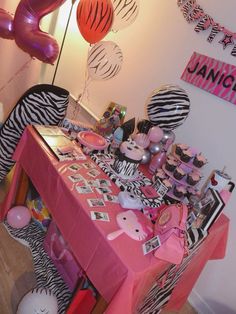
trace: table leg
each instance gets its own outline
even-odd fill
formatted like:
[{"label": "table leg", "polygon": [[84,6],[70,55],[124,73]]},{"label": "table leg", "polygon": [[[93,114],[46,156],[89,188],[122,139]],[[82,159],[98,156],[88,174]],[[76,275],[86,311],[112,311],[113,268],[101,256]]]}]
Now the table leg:
[{"label": "table leg", "polygon": [[23,169],[22,169],[18,184],[18,188],[16,194],[15,201],[15,205],[21,205],[25,204],[26,199],[28,190],[29,188],[29,179],[27,175]]},{"label": "table leg", "polygon": [[95,305],[91,313],[92,314],[100,314],[104,313],[104,312],[106,309],[108,305],[108,304],[102,296],[99,296]]}]

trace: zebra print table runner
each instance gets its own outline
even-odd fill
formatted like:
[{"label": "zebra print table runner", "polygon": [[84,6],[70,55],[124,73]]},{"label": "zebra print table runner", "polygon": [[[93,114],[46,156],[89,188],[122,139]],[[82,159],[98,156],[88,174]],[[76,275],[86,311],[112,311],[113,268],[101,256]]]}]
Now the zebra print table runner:
[{"label": "zebra print table runner", "polygon": [[[160,276],[162,277],[156,278],[156,282],[147,294],[138,310],[138,314],[156,314],[160,313],[163,308],[168,302],[174,289],[185,270],[190,263],[200,247],[201,244],[206,237],[208,232],[204,232],[199,229],[190,229],[187,234],[187,238],[189,250],[189,255],[186,257],[184,259],[180,266],[172,265],[168,271]],[[159,283],[166,275],[167,274],[163,287],[161,287]]]},{"label": "zebra print table runner", "polygon": [[140,198],[144,206],[155,208],[153,207],[159,207],[164,201],[158,198],[148,198],[144,195],[140,189],[140,187],[148,185],[152,185],[152,181],[145,176],[141,171],[137,170],[137,173],[134,178],[128,179],[124,179],[114,172],[110,165],[114,159],[114,155],[110,153],[100,153],[98,154],[94,153],[90,155],[90,156],[93,161],[102,169],[104,173],[108,175],[112,181],[116,184],[121,191],[126,191],[131,192],[136,195]]}]

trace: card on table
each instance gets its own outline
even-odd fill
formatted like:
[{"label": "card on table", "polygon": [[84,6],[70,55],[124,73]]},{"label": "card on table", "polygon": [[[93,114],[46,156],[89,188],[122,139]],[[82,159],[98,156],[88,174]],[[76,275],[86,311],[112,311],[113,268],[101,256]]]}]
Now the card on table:
[{"label": "card on table", "polygon": [[86,173],[88,174],[88,175],[94,178],[98,176],[100,173],[97,169],[92,169]]},{"label": "card on table", "polygon": [[91,211],[90,213],[91,217],[92,220],[96,220],[109,222],[110,221],[108,213],[104,212]]},{"label": "card on table", "polygon": [[75,175],[71,175],[67,177],[74,183],[78,183],[77,182],[85,180],[84,179],[84,177],[79,174],[73,174]]},{"label": "card on table", "polygon": [[93,199],[87,199],[87,201],[90,207],[104,207],[105,205],[104,200],[102,199],[97,198]]},{"label": "card on table", "polygon": [[90,179],[92,180],[86,180],[86,184],[92,187],[99,187],[99,185],[97,181],[98,180],[94,180]]},{"label": "card on table", "polygon": [[76,190],[81,194],[84,194],[93,193],[93,191],[91,187],[87,185],[88,186],[76,186]]},{"label": "card on table", "polygon": [[74,172],[76,172],[82,168],[80,165],[75,163],[76,164],[72,164],[67,168],[70,170]]},{"label": "card on table", "polygon": [[107,187],[98,187],[97,189],[96,187],[96,191],[100,194],[103,194],[112,193],[111,189],[110,189]]},{"label": "card on table", "polygon": [[111,184],[110,180],[106,179],[97,179],[97,181],[100,187],[106,187],[111,186]]},{"label": "card on table", "polygon": [[159,247],[160,247],[160,241],[159,236],[156,236],[152,238],[147,241],[142,245],[143,249],[143,251],[144,255],[145,255],[155,250]]},{"label": "card on table", "polygon": [[104,200],[108,202],[117,203],[119,203],[118,197],[115,195],[108,194],[104,194]]},{"label": "card on table", "polygon": [[93,169],[97,167],[92,163],[90,162],[85,162],[84,164],[83,162],[83,167],[86,169]]}]

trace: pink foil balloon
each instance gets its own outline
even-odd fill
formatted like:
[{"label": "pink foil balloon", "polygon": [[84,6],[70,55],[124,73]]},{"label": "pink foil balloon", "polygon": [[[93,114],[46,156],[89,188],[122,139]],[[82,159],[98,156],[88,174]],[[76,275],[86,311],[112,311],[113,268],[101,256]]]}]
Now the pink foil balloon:
[{"label": "pink foil balloon", "polygon": [[7,39],[14,39],[13,28],[13,17],[7,12],[3,9],[0,8],[0,37]]},{"label": "pink foil balloon", "polygon": [[30,212],[28,208],[24,206],[15,206],[8,211],[7,217],[7,221],[10,226],[14,228],[22,228],[29,224],[30,220],[31,220],[31,216]]},{"label": "pink foil balloon", "polygon": [[16,10],[14,21],[13,23],[16,43],[22,50],[34,57],[46,63],[53,64],[57,57],[59,52],[59,48],[57,42],[53,37],[46,33],[40,30],[39,25],[41,18],[48,14],[52,12],[62,5],[66,0],[21,0]]},{"label": "pink foil balloon", "polygon": [[161,128],[157,126],[154,126],[150,128],[148,132],[148,136],[150,141],[156,143],[160,142],[163,137],[164,134],[162,129]]},{"label": "pink foil balloon", "polygon": [[138,133],[134,135],[134,138],[133,138],[137,145],[138,145],[145,149],[146,148],[150,145],[150,141],[148,137],[145,133]]}]

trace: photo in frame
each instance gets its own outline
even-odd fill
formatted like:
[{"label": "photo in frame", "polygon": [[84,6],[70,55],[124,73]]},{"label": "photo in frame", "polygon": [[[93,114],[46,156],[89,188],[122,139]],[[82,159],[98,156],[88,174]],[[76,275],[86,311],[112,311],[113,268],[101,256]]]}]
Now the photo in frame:
[{"label": "photo in frame", "polygon": [[213,189],[209,188],[202,199],[196,204],[196,208],[199,214],[198,218],[197,218],[199,224],[199,220],[200,218],[200,224],[197,225],[204,231],[208,231],[209,229],[217,219],[220,215],[225,205],[218,191],[217,191]]}]

